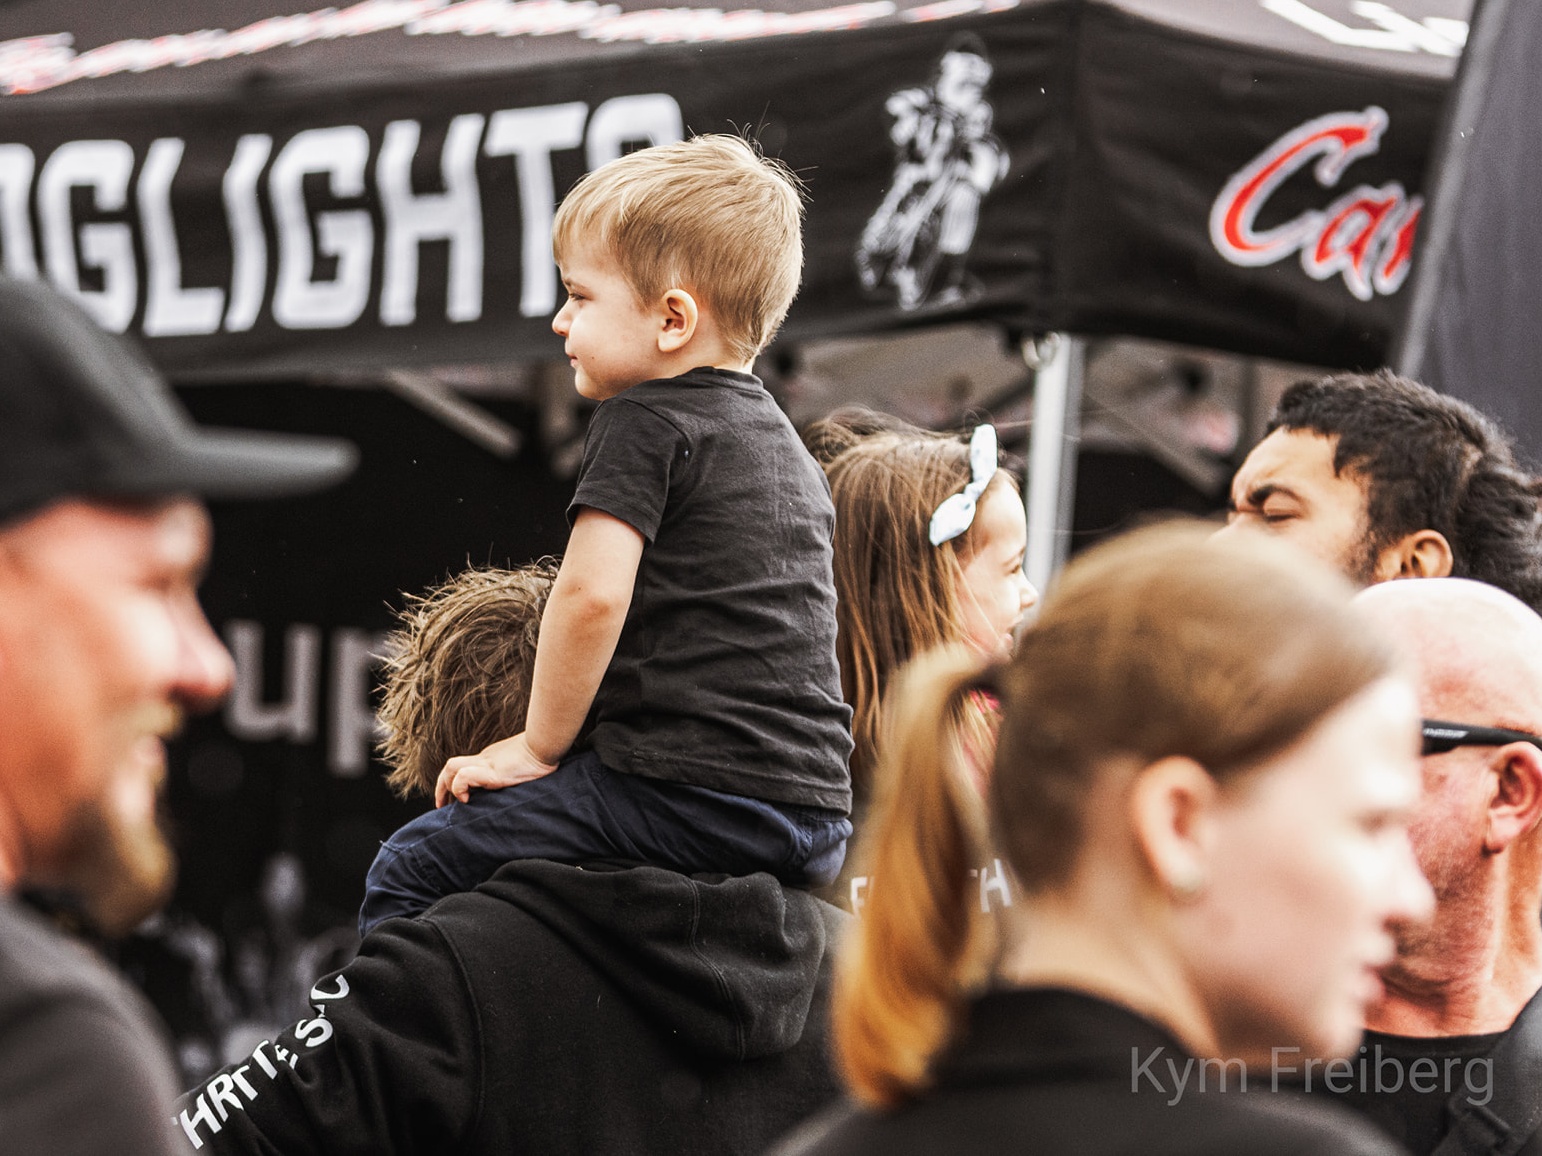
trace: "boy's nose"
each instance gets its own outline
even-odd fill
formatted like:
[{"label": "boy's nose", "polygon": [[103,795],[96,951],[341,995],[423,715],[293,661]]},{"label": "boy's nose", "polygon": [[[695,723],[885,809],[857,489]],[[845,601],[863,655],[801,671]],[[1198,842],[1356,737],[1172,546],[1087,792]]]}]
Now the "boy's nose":
[{"label": "boy's nose", "polygon": [[568,328],[567,307],[565,304],[554,316],[552,322],[552,328],[557,335],[566,337]]}]

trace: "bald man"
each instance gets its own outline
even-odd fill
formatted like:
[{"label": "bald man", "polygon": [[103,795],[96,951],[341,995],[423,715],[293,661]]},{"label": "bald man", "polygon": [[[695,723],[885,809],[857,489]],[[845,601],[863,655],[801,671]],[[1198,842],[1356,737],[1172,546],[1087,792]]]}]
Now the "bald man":
[{"label": "bald man", "polygon": [[1519,600],[1492,587],[1463,578],[1375,585],[1357,596],[1364,612],[1407,643],[1425,721],[1424,796],[1410,832],[1417,857],[1436,894],[1433,921],[1401,932],[1398,957],[1383,974],[1385,993],[1368,1015],[1363,1060],[1344,1095],[1419,1155],[1542,1152],[1542,1000],[1536,999],[1542,981],[1542,619]]}]

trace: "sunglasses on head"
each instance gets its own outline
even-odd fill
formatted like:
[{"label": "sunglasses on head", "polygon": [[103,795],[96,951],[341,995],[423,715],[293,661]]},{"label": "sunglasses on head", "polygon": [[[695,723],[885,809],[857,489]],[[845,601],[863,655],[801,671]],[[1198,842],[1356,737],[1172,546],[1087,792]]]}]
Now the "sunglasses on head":
[{"label": "sunglasses on head", "polygon": [[1520,731],[1494,727],[1471,725],[1423,718],[1421,726],[1423,744],[1422,755],[1429,755],[1448,752],[1462,746],[1498,746],[1516,742],[1527,742],[1542,749],[1542,736]]}]

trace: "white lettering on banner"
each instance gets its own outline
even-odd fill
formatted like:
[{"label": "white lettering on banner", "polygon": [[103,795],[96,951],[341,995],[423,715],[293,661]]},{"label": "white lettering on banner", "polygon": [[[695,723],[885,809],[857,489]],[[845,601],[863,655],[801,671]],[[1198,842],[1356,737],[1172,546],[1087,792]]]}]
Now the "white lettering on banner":
[{"label": "white lettering on banner", "polygon": [[[265,630],[258,622],[235,619],[226,623],[222,633],[234,659],[237,679],[224,709],[224,723],[233,736],[246,742],[285,739],[300,746],[316,740],[321,680],[321,631],[313,625],[293,624],[284,631],[283,684],[280,699],[270,702],[265,698],[264,676]],[[386,634],[342,627],[331,634],[328,700],[327,768],[333,776],[353,779],[365,773],[378,727],[370,695],[374,673],[386,645]]]},{"label": "white lettering on banner", "polygon": [[138,183],[137,192],[145,244],[147,293],[143,330],[146,336],[202,335],[216,332],[225,306],[224,290],[211,287],[189,289],[182,286],[180,255],[171,206],[170,188],[184,153],[185,143],[179,138],[160,138],[151,144]]},{"label": "white lettering on banner", "polygon": [[334,633],[332,640],[332,671],[331,716],[327,748],[329,771],[338,777],[353,778],[362,776],[368,767],[370,749],[381,731],[369,696],[373,672],[381,661],[387,642],[386,632],[372,633],[359,630],[341,629]]},{"label": "white lettering on banner", "polygon": [[442,151],[443,193],[414,195],[410,169],[419,143],[420,127],[417,121],[399,120],[388,125],[375,169],[385,223],[384,262],[380,318],[385,325],[408,325],[415,319],[419,248],[423,241],[443,239],[450,243],[447,318],[453,322],[479,319],[482,311],[483,258],[480,196],[476,176],[476,157],[485,118],[469,113],[453,119]]},{"label": "white lettering on banner", "polygon": [[518,176],[523,230],[521,312],[526,317],[543,316],[556,310],[556,270],[550,258],[555,199],[550,160],[552,150],[576,148],[582,141],[587,106],[581,101],[544,107],[496,112],[490,119],[485,148],[489,156],[514,156]]},{"label": "white lettering on banner", "polygon": [[226,726],[235,737],[250,741],[266,741],[283,737],[295,743],[308,743],[316,737],[316,727],[320,630],[312,625],[294,624],[285,631],[283,698],[272,703],[264,700],[264,628],[258,623],[245,620],[230,620],[222,633],[235,661],[236,680],[223,712]]},{"label": "white lettering on banner", "polygon": [[1466,41],[1469,29],[1467,22],[1452,18],[1426,17],[1417,21],[1397,11],[1391,4],[1370,0],[1353,0],[1349,5],[1351,12],[1375,24],[1375,28],[1358,28],[1346,25],[1300,0],[1259,0],[1263,8],[1333,43],[1346,46],[1408,53],[1419,52],[1448,57],[1458,57]]},{"label": "white lettering on banner", "polygon": [[18,280],[36,279],[38,273],[30,214],[28,210],[29,195],[35,169],[35,156],[28,147],[18,144],[0,145],[0,257],[5,275]]},{"label": "white lettering on banner", "polygon": [[[478,180],[478,155],[513,158],[517,180],[521,259],[521,316],[548,317],[557,306],[557,275],[550,251],[556,199],[554,154],[582,148],[590,169],[618,157],[630,146],[683,140],[683,113],[669,93],[646,93],[609,98],[592,112],[584,102],[460,115],[449,121],[438,160],[442,191],[417,191],[411,177],[423,134],[419,121],[399,120],[387,124],[372,163],[370,134],[357,125],[304,129],[278,147],[267,133],[240,135],[219,184],[230,240],[228,285],[186,285],[172,191],[188,147],[181,137],[160,138],[150,143],[134,185],[135,151],[121,140],[68,141],[42,160],[21,143],[0,143],[0,269],[16,279],[36,279],[41,268],[57,288],[78,298],[105,327],[121,333],[134,322],[140,298],[134,227],[138,225],[146,261],[142,334],[156,338],[250,331],[267,311],[278,326],[298,331],[352,326],[366,311],[379,267],[379,320],[385,326],[407,326],[418,321],[421,246],[442,241],[449,248],[444,318],[453,324],[480,320],[484,311],[486,215],[509,216],[506,205],[488,204]],[[94,213],[123,220],[76,220],[79,188],[86,190]],[[264,216],[265,191],[276,237],[277,269],[272,271]],[[383,227],[378,238],[366,200],[378,194]],[[40,235],[34,236],[30,201],[35,196]],[[131,183],[138,222],[127,213]]]},{"label": "white lettering on banner", "polygon": [[[373,224],[367,209],[329,210],[316,213],[313,236],[302,181],[307,174],[325,174],[332,197],[352,200],[363,196],[370,145],[368,134],[357,125],[303,130],[282,148],[269,173],[270,191],[279,237],[279,267],[272,305],[273,319],[282,327],[293,329],[343,328],[357,320],[367,305],[374,252]],[[329,280],[314,279],[316,254],[336,259],[335,275]]]},{"label": "white lettering on banner", "polygon": [[257,191],[259,179],[271,153],[272,139],[267,134],[246,134],[238,140],[232,162],[224,175],[222,189],[232,243],[232,262],[230,300],[224,326],[228,332],[243,332],[251,329],[260,314],[265,292],[268,255]]},{"label": "white lettering on banner", "polygon": [[602,103],[590,118],[586,136],[586,162],[589,169],[595,169],[621,156],[629,143],[653,146],[676,142],[685,139],[681,108],[669,94],[656,93],[612,98]]},{"label": "white lettering on banner", "polygon": [[[44,165],[38,179],[38,206],[47,271],[55,287],[77,298],[105,329],[121,333],[127,329],[137,307],[137,277],[132,234],[126,222],[97,222],[80,225],[77,232],[72,206],[72,189],[79,187],[92,189],[95,210],[114,213],[124,209],[135,157],[131,146],[119,140],[70,141],[56,149]],[[102,289],[86,289],[80,284],[82,268],[100,272]]]},{"label": "white lettering on banner", "polygon": [[1311,210],[1263,231],[1256,224],[1269,197],[1290,177],[1310,166],[1316,182],[1327,189],[1336,186],[1351,162],[1378,151],[1389,118],[1382,108],[1371,106],[1360,112],[1341,112],[1318,117],[1284,135],[1228,180],[1212,207],[1208,226],[1213,245],[1227,261],[1243,267],[1270,265],[1298,252],[1304,272],[1318,281],[1339,274],[1352,294],[1363,301],[1398,291],[1409,273],[1416,228],[1423,204],[1422,197],[1409,195],[1398,181],[1375,187],[1360,184],[1335,200],[1324,210]]},{"label": "white lettering on banner", "polygon": [[[897,15],[894,0],[871,0],[791,13],[743,9],[665,7],[627,12],[618,4],[579,0],[364,0],[341,10],[334,8],[264,19],[233,31],[215,29],[114,42],[77,54],[70,32],[0,41],[0,94],[21,95],[39,92],[78,80],[188,66],[318,41],[330,41],[395,30],[411,35],[516,36],[576,35],[605,42],[622,40],[652,43],[728,41],[855,29]],[[1019,0],[983,0],[979,3],[933,6],[926,19],[941,19],[1015,7]]]}]

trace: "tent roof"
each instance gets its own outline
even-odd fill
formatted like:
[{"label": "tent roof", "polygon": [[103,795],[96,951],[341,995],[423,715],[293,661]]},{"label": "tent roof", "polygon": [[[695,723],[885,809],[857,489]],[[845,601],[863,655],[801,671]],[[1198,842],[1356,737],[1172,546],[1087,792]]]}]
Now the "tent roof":
[{"label": "tent roof", "polygon": [[700,132],[749,131],[807,181],[804,284],[782,331],[788,342],[972,320],[996,321],[1012,332],[1122,333],[1339,366],[1380,361],[1413,253],[1427,150],[1465,31],[1470,0],[767,0],[756,7],[650,6],[649,0],[366,0],[344,8],[295,9],[311,0],[12,0],[0,3],[0,267],[11,277],[45,276],[86,303],[107,327],[139,335],[162,366],[178,376],[261,376],[551,357],[558,282],[549,249],[551,208],[584,172],[633,146]]},{"label": "tent roof", "polygon": [[1454,74],[1473,0],[1396,0],[1392,4],[1345,0],[1096,0],[1153,22],[1239,45],[1321,61],[1402,74],[1447,78]]},{"label": "tent roof", "polygon": [[24,99],[26,104],[181,100],[247,91],[254,82],[296,92],[399,83],[403,76],[472,77],[575,63],[605,64],[650,52],[705,51],[709,45],[768,39],[796,42],[819,33],[933,23],[1004,11],[1066,8],[1082,2],[1123,10],[1142,19],[1237,45],[1367,69],[1436,77],[1450,77],[1472,0],[1397,0],[1396,6],[1337,0],[953,0],[760,0],[754,4],[662,6],[643,0],[369,0],[346,7],[304,7],[290,0],[166,0],[161,3],[17,0],[0,6],[0,95]]}]

